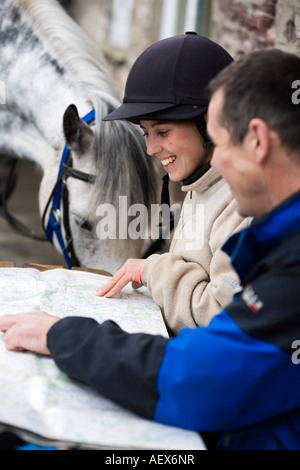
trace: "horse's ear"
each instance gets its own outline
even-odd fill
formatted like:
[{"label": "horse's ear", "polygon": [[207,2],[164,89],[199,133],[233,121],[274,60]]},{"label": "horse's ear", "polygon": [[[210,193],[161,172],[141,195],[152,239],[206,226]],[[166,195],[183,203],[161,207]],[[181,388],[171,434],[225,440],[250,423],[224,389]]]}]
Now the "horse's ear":
[{"label": "horse's ear", "polygon": [[94,140],[94,134],[92,130],[89,125],[84,122],[80,117],[77,110],[76,106],[72,104],[66,110],[63,117],[63,128],[66,141],[70,149],[75,152],[77,156],[81,156],[85,154],[92,147]]}]

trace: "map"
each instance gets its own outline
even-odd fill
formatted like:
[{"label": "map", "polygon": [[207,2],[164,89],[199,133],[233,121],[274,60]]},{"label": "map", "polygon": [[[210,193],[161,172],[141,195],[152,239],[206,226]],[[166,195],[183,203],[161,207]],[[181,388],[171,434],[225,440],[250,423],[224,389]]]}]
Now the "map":
[{"label": "map", "polygon": [[[37,441],[59,446],[112,449],[205,449],[203,442],[198,433],[159,424],[141,418],[103,397],[85,385],[71,379],[59,370],[51,358],[29,353],[6,351],[0,332],[0,423],[29,434],[32,443],[35,436]],[[107,277],[81,271],[58,269],[41,272],[34,269],[12,268],[1,268],[0,273],[0,315],[21,313],[42,310],[61,318],[72,315],[92,317],[101,322],[112,319],[128,332],[142,332],[168,336],[159,308],[152,299],[146,288],[134,290],[128,285],[112,299],[101,298],[95,295],[95,290],[107,282]]]}]

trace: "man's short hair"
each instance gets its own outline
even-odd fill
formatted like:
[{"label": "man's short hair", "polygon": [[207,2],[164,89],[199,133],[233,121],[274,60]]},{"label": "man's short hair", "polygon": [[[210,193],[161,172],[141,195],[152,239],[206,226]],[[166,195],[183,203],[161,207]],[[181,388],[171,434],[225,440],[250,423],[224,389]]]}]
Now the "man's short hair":
[{"label": "man's short hair", "polygon": [[219,117],[220,124],[227,129],[234,144],[241,144],[248,132],[249,121],[254,118],[259,118],[265,121],[269,128],[276,132],[283,146],[289,152],[300,155],[300,103],[296,104],[297,100],[293,99],[295,81],[300,81],[300,57],[277,49],[268,49],[254,52],[243,56],[236,62],[225,68],[209,85],[210,93],[214,94],[217,90],[222,89],[225,95],[223,108]]}]

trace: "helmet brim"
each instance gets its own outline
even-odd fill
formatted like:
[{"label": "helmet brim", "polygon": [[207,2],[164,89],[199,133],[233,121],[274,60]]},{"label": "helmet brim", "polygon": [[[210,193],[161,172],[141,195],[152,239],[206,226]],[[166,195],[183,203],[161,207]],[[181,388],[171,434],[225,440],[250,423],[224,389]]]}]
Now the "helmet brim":
[{"label": "helmet brim", "polygon": [[169,120],[180,121],[191,120],[204,113],[207,109],[207,105],[205,106],[188,105],[180,104],[176,105],[168,103],[123,103],[121,106],[103,118],[103,121],[126,120],[137,123],[141,120]]}]

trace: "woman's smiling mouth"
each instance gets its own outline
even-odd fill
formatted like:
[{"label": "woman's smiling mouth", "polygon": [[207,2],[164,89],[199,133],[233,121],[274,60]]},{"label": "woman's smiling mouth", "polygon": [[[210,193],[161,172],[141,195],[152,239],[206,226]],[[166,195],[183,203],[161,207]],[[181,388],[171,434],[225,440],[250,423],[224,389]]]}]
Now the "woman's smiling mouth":
[{"label": "woman's smiling mouth", "polygon": [[171,163],[175,161],[176,157],[175,156],[171,156],[164,160],[161,160],[161,162],[163,166],[167,166]]}]

